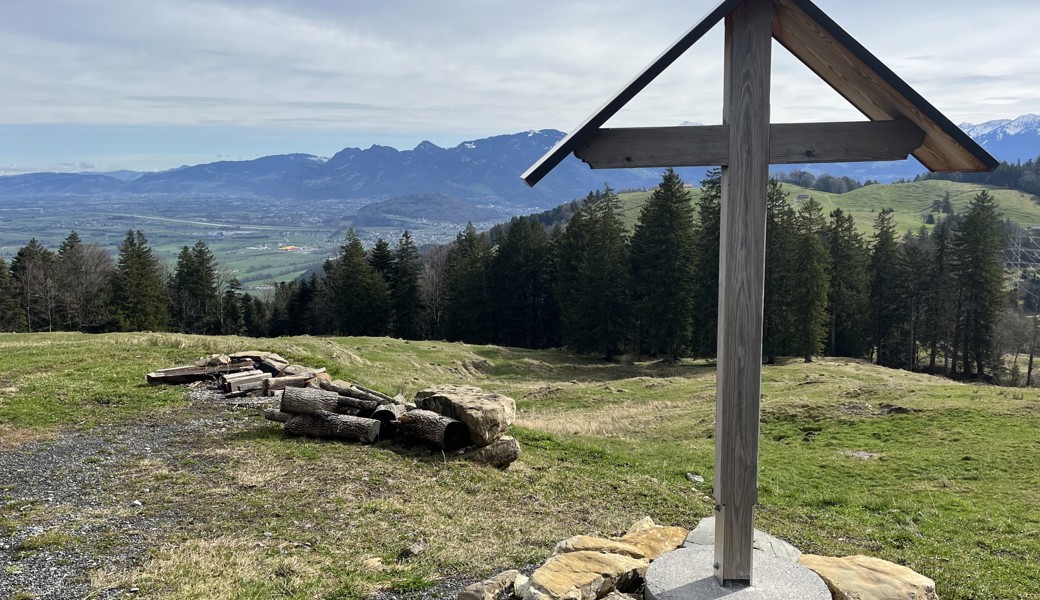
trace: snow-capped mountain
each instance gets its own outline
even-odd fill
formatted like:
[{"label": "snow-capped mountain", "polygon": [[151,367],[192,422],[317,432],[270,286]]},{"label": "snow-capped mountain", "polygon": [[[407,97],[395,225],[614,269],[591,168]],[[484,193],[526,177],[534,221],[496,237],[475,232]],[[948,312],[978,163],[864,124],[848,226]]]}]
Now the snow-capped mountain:
[{"label": "snow-capped mountain", "polygon": [[1018,161],[1035,160],[1040,154],[1040,115],[1028,114],[1012,120],[1008,119],[994,120],[979,124],[964,123],[959,126],[996,158],[1011,163]]}]

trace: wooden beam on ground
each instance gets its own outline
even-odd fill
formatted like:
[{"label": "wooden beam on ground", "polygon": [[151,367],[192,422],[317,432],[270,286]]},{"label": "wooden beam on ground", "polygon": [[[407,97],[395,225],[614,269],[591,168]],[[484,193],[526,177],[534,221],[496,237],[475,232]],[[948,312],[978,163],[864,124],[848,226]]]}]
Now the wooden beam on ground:
[{"label": "wooden beam on ground", "polygon": [[[774,124],[770,126],[770,164],[891,161],[904,160],[924,143],[926,133],[910,120],[792,124]],[[582,146],[575,150],[575,155],[594,169],[621,168],[723,166],[729,164],[729,125],[647,128],[622,128],[600,129]]]},{"label": "wooden beam on ground", "polygon": [[729,160],[722,172],[716,431],[714,493],[717,504],[715,548],[715,577],[721,585],[750,585],[752,581],[754,518],[757,491],[766,223],[766,195],[770,149],[769,107],[772,0],[745,0],[726,18],[724,82],[724,122],[729,125]]}]

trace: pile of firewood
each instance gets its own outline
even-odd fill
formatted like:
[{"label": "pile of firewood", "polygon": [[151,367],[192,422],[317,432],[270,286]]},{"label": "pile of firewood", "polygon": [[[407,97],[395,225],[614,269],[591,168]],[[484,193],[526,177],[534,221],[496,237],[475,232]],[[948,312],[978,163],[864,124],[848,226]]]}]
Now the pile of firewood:
[{"label": "pile of firewood", "polygon": [[160,370],[146,375],[149,383],[188,383],[198,381],[212,381],[222,388],[225,397],[258,396],[277,397],[278,407],[265,410],[264,418],[282,423],[287,434],[361,443],[390,439],[432,445],[454,458],[462,458],[497,467],[506,467],[518,458],[520,449],[517,439],[504,435],[515,417],[515,402],[510,398],[468,386],[436,386],[419,392],[412,403],[400,395],[394,397],[358,384],[332,380],[325,370],[293,365],[275,353],[249,351],[203,358],[192,365]]}]

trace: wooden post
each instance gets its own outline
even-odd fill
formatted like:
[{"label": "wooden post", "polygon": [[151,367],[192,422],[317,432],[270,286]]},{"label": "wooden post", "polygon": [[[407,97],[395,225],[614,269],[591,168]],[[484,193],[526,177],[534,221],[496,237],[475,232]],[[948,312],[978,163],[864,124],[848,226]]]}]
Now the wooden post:
[{"label": "wooden post", "polygon": [[716,502],[715,575],[720,584],[751,584],[754,517],[757,492],[766,224],[766,194],[770,148],[770,118],[769,113],[772,0],[744,0],[725,20],[724,121],[730,129],[728,166],[722,168],[721,226],[716,433],[714,491]]}]

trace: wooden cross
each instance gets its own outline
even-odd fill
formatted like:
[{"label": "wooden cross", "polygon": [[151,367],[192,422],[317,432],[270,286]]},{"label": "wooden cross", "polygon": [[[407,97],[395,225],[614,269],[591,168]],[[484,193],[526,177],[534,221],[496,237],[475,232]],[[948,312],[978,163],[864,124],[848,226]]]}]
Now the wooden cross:
[{"label": "wooden cross", "polygon": [[[808,0],[725,0],[617,94],[529,169],[522,178],[533,186],[571,152],[594,168],[722,166],[715,471],[714,496],[716,500],[715,577],[720,585],[751,585],[753,563],[754,510],[757,500],[766,220],[766,191],[770,164],[901,160],[912,154],[932,171],[990,171],[998,162],[921,97]],[[723,18],[725,22],[724,106],[722,126],[606,129],[601,126],[677,58]],[[868,122],[804,124],[769,124],[771,43],[774,38],[868,117]]]}]

